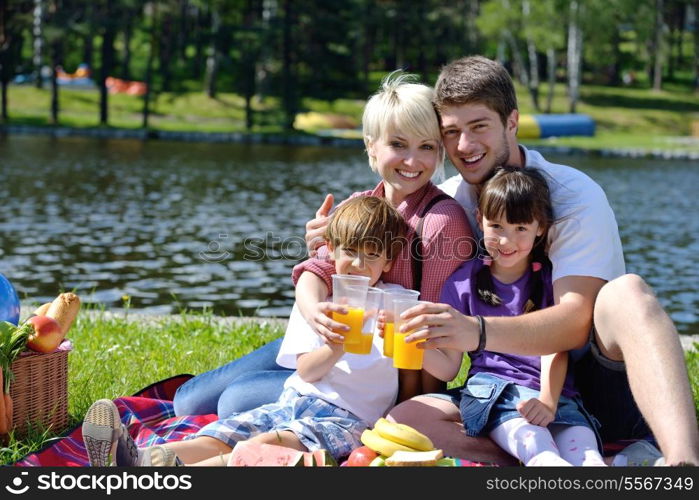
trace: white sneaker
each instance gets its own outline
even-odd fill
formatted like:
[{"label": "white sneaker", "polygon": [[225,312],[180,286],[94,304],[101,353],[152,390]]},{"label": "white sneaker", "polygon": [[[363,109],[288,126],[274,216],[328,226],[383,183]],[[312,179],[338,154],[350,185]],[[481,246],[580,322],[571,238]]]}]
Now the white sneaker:
[{"label": "white sneaker", "polygon": [[649,442],[644,440],[640,440],[629,445],[616,455],[611,465],[614,466],[655,466],[664,465],[664,459],[661,452],[653,445]]}]

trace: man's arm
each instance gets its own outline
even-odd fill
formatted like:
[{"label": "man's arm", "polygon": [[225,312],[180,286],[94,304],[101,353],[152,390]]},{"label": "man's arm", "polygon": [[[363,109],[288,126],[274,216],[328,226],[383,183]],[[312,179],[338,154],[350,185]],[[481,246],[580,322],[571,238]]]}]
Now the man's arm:
[{"label": "man's arm", "polygon": [[[539,356],[579,348],[585,344],[592,324],[594,300],[605,281],[597,278],[578,276],[568,276],[555,281],[553,287],[555,305],[535,312],[513,317],[486,317],[486,350],[512,354]],[[479,338],[478,324],[475,318],[463,315],[447,304],[421,304],[405,312],[404,318],[412,318],[400,328],[406,332],[415,329],[416,333],[407,337],[408,341],[427,339],[422,348],[448,348],[465,351],[477,349]]]}]

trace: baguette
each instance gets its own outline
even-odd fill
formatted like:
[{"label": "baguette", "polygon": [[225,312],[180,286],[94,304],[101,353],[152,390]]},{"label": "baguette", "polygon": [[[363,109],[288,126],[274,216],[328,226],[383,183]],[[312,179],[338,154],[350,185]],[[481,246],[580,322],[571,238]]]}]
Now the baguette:
[{"label": "baguette", "polygon": [[33,314],[37,316],[45,316],[48,310],[52,303],[48,302],[38,307],[38,308],[34,310]]},{"label": "baguette", "polygon": [[80,299],[76,294],[70,292],[66,293],[62,293],[52,302],[45,315],[57,321],[61,328],[61,333],[65,336],[72,324],[80,308]]},{"label": "baguette", "polygon": [[405,467],[416,466],[436,466],[439,459],[443,458],[443,451],[440,449],[436,449],[429,451],[415,451],[411,452],[399,450],[395,452],[388,458],[384,461],[386,466],[401,466]]}]

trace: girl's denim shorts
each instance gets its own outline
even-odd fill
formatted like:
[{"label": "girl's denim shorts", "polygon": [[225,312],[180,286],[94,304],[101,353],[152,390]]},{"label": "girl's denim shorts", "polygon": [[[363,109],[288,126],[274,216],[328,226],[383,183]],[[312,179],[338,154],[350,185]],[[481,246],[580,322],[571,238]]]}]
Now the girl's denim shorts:
[{"label": "girl's denim shorts", "polygon": [[[487,373],[478,373],[468,379],[466,385],[460,389],[460,401],[455,402],[459,407],[465,430],[467,435],[472,436],[488,435],[492,430],[506,421],[515,418],[522,418],[516,407],[519,402],[538,397],[540,391],[522,386]],[[579,425],[591,428],[595,433],[600,444],[598,429],[599,425],[595,418],[586,411],[579,396],[571,397],[560,396],[554,424]]]}]

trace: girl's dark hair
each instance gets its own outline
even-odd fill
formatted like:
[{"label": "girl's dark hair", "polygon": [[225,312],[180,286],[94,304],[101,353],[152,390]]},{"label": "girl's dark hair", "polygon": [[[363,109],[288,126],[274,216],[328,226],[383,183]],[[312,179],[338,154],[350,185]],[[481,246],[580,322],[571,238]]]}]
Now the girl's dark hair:
[{"label": "girl's dark hair", "polygon": [[[523,314],[541,308],[544,290],[541,269],[550,265],[544,249],[548,230],[554,222],[553,211],[548,183],[540,171],[529,167],[500,166],[494,169],[492,176],[482,185],[478,201],[478,206],[481,216],[491,220],[503,218],[510,224],[526,224],[537,221],[544,230],[543,234],[534,242],[531,261],[539,263],[534,272],[530,296],[524,307]],[[485,303],[494,306],[500,305],[503,301],[495,294],[490,267],[486,265],[477,274],[476,285],[479,297]]]}]

